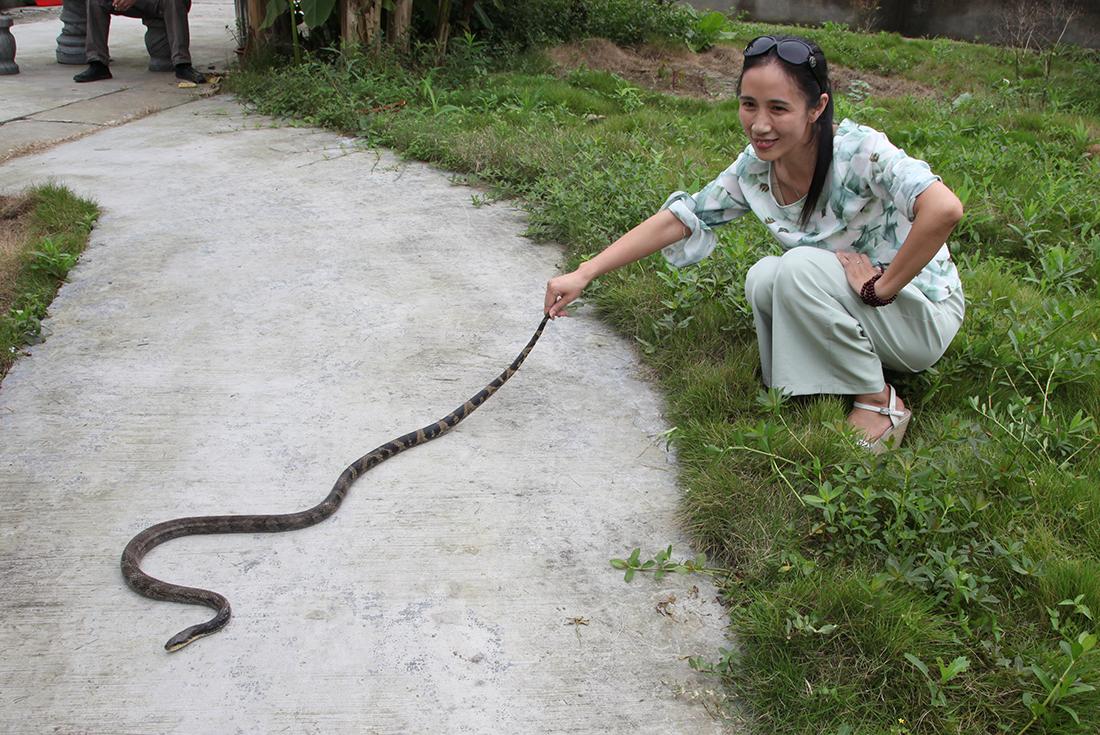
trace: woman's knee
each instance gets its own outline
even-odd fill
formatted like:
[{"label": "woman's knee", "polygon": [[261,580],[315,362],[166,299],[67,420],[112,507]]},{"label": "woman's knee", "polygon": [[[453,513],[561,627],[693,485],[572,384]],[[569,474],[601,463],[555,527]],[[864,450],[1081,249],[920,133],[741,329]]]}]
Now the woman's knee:
[{"label": "woman's knee", "polygon": [[919,373],[933,366],[942,356],[943,352],[932,349],[908,349],[900,351],[889,351],[879,348],[876,353],[885,367],[900,372]]},{"label": "woman's knee", "polygon": [[795,273],[806,271],[818,272],[824,270],[833,270],[837,268],[843,270],[835,253],[826,249],[809,246],[799,246],[786,251],[781,255],[779,267],[781,271]]},{"label": "woman's knee", "polygon": [[784,291],[789,289],[802,290],[809,288],[830,293],[839,288],[847,288],[843,267],[832,251],[810,246],[802,246],[786,251],[780,259],[775,279],[777,287]]},{"label": "woman's knee", "polygon": [[954,335],[938,335],[930,334],[923,340],[915,340],[908,344],[875,345],[876,351],[879,355],[882,362],[886,367],[899,371],[906,371],[914,373],[923,372],[937,363],[945,353]]},{"label": "woman's knee", "polygon": [[756,311],[761,309],[770,310],[773,288],[780,261],[778,256],[766,256],[753,265],[747,272],[745,280],[745,293],[750,306]]}]

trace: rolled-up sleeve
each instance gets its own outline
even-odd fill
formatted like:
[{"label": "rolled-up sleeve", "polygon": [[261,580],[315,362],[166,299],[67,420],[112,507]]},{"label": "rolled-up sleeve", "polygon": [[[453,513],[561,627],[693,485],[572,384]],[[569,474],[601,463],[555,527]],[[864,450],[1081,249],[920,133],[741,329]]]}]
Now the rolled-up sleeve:
[{"label": "rolled-up sleeve", "polygon": [[870,186],[875,195],[890,202],[909,220],[913,222],[915,199],[933,183],[942,179],[931,171],[929,165],[924,161],[907,155],[905,151],[893,145],[883,133],[867,136],[859,153],[866,157]]},{"label": "rolled-up sleeve", "polygon": [[732,166],[694,195],[681,191],[671,194],[661,208],[672,212],[690,232],[686,237],[665,247],[662,252],[667,261],[677,267],[693,264],[710,254],[716,246],[717,239],[711,228],[724,224],[745,214],[750,208],[744,197],[737,177],[733,171],[738,165],[736,161]]}]

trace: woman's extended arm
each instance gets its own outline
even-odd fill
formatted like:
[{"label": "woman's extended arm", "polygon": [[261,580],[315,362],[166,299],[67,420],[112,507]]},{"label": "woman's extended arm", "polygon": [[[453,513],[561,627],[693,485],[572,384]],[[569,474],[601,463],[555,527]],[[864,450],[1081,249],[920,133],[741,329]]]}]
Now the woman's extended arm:
[{"label": "woman's extended arm", "polygon": [[574,271],[551,279],[547,285],[544,307],[544,312],[555,318],[562,315],[566,306],[578,297],[589,283],[599,276],[640,259],[686,237],[690,232],[670,210],[663,210],[643,221],[590,260],[583,263]]},{"label": "woman's extended arm", "polygon": [[[911,230],[892,261],[874,287],[875,294],[885,300],[896,295],[930,262],[963,216],[963,206],[957,197],[946,185],[937,181],[928,186],[914,201],[914,218]],[[838,253],[838,257],[844,266],[849,283],[858,294],[863,284],[877,272],[866,256],[857,256],[852,253]]]}]

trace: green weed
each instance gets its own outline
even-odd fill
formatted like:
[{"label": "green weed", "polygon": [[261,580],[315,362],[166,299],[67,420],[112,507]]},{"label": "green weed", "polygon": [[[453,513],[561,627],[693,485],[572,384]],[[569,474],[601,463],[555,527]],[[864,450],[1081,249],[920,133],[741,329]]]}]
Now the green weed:
[{"label": "green weed", "polygon": [[11,287],[5,286],[3,292],[10,295],[10,302],[0,304],[0,379],[7,372],[22,347],[39,339],[42,331],[41,323],[58,288],[78,259],[86,244],[88,236],[98,215],[98,209],[91,203],[77,197],[66,187],[46,185],[31,189],[26,194],[33,202],[26,243],[23,247],[21,265],[16,272],[3,274],[5,279],[11,278]]}]

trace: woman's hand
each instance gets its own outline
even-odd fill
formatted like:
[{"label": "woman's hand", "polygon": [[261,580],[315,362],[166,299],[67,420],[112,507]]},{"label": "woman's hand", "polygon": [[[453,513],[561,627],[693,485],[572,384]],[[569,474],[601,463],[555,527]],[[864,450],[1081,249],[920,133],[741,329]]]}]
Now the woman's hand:
[{"label": "woman's hand", "polygon": [[544,312],[555,318],[568,315],[565,311],[566,306],[580,296],[584,289],[590,281],[579,269],[570,273],[553,278],[547,284],[544,306]]},{"label": "woman's hand", "polygon": [[[872,265],[868,256],[850,251],[842,251],[835,254],[844,268],[848,283],[858,296],[861,292],[862,286],[873,276],[882,272],[878,267]],[[896,294],[887,293],[876,284],[875,293],[880,299],[888,299]]]},{"label": "woman's hand", "polygon": [[574,271],[551,279],[547,285],[544,307],[544,312],[554,318],[567,315],[565,307],[580,296],[585,287],[597,277],[652,254],[690,234],[674,213],[668,210],[662,210],[636,226],[590,260],[583,263]]}]

